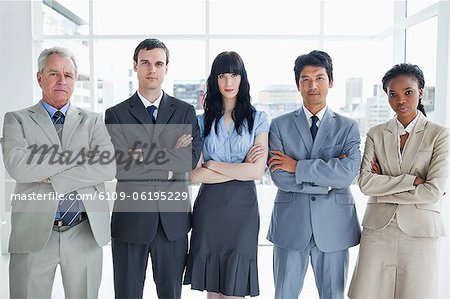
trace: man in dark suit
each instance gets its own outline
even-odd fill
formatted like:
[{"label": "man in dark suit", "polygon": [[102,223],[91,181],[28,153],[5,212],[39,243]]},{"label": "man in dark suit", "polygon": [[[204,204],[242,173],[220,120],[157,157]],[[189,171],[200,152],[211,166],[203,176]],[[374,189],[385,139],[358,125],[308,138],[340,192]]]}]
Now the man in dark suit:
[{"label": "man in dark suit", "polygon": [[161,87],[168,68],[169,54],[167,47],[158,39],[146,39],[137,46],[134,53],[134,71],[138,74],[139,90],[130,98],[106,110],[105,118],[116,152],[118,182],[116,189],[117,199],[115,203],[111,226],[115,292],[116,298],[142,298],[149,252],[152,260],[153,276],[159,298],[180,298],[183,274],[187,255],[187,234],[191,227],[190,216],[190,203],[188,194],[186,174],[196,166],[201,153],[202,143],[194,107],[165,93]]}]

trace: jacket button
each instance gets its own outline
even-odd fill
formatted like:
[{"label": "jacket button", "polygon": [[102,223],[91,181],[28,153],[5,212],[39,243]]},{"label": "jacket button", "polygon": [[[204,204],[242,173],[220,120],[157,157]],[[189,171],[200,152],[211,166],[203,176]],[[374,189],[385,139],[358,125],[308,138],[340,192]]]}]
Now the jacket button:
[{"label": "jacket button", "polygon": [[316,200],[316,197],[313,196],[312,198],[311,196],[311,200],[314,201]]}]

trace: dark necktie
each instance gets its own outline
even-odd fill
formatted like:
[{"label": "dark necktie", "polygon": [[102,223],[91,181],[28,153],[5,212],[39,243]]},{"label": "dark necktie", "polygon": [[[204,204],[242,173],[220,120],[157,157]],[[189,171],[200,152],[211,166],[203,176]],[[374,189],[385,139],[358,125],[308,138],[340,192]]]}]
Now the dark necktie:
[{"label": "dark necktie", "polygon": [[[60,199],[57,211],[55,216],[55,220],[62,221],[62,224],[70,226],[74,224],[80,217],[81,213],[84,209],[84,205],[79,200],[75,200],[77,193],[74,191],[64,195],[64,197]],[[62,139],[62,135],[64,120],[64,114],[60,111],[56,111],[52,118],[53,123],[57,132],[60,142]]]},{"label": "dark necktie", "polygon": [[146,107],[147,112],[148,112],[152,122],[154,125],[156,122],[156,120],[154,115],[154,111],[157,109],[156,106],[152,105]]},{"label": "dark necktie", "polygon": [[311,135],[314,142],[318,129],[317,122],[319,120],[317,116],[316,115],[312,115],[314,116],[311,116],[312,124],[310,128]]}]

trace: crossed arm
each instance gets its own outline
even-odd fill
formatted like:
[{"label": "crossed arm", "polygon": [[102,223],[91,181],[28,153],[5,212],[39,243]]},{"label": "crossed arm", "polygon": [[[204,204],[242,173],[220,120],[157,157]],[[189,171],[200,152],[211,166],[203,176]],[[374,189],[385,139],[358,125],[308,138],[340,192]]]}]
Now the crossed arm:
[{"label": "crossed arm", "polygon": [[[114,110],[109,108],[106,112],[105,117],[118,160],[117,167],[117,179],[151,179],[153,175],[159,175],[163,172],[184,172],[191,171],[198,161],[201,153],[202,143],[199,133],[199,129],[193,106],[187,113],[185,119],[185,124],[188,129],[190,124],[193,132],[183,134],[177,139],[173,148],[164,148],[158,147],[153,151],[157,154],[163,153],[165,163],[156,163],[152,160],[146,161],[145,157],[151,158],[147,150],[130,148],[129,142],[126,137],[130,132],[126,131],[132,129],[132,125],[121,124]],[[124,155],[121,158],[119,154]]]},{"label": "crossed arm", "polygon": [[447,130],[442,130],[437,137],[434,145],[432,157],[427,171],[426,178],[411,174],[403,173],[397,176],[382,173],[380,163],[376,156],[375,149],[375,140],[369,131],[366,141],[363,159],[358,182],[362,192],[367,195],[376,197],[378,203],[417,204],[436,203],[442,198],[448,176],[449,166],[449,138]]},{"label": "crossed arm", "polygon": [[196,168],[192,172],[191,181],[197,183],[219,183],[234,180],[246,181],[259,179],[265,170],[268,152],[268,133],[262,133],[257,135],[255,139],[254,144],[246,155],[245,160],[241,163],[230,163],[214,161],[215,160],[203,161],[203,156],[202,156]]},{"label": "crossed arm", "polygon": [[331,157],[327,160],[319,159],[305,159],[297,160],[285,154],[284,146],[282,141],[283,137],[280,132],[276,122],[271,124],[270,137],[271,158],[269,160],[269,166],[272,173],[272,178],[276,186],[281,190],[288,192],[295,192],[313,194],[327,194],[330,188],[345,188],[349,186],[357,174],[360,162],[360,158],[359,143],[360,145],[359,131],[357,125],[353,122],[348,129],[348,134],[345,139],[342,152],[336,157]]},{"label": "crossed arm", "polygon": [[[10,175],[19,183],[51,183],[55,191],[62,194],[85,187],[95,185],[114,178],[115,170],[115,163],[113,161],[104,165],[101,163],[78,163],[74,158],[70,161],[63,159],[64,163],[57,163],[51,162],[53,154],[58,157],[65,155],[61,149],[56,153],[52,151],[42,155],[43,159],[38,163],[32,159],[33,153],[21,122],[25,120],[15,113],[7,113],[5,116],[5,121],[3,136],[3,156],[5,167]],[[93,128],[89,148],[95,155],[90,156],[92,161],[98,160],[101,154],[107,152],[113,152],[113,148],[107,131],[100,116],[97,114]],[[96,150],[92,151],[96,146]],[[50,178],[51,182],[47,179]]]}]

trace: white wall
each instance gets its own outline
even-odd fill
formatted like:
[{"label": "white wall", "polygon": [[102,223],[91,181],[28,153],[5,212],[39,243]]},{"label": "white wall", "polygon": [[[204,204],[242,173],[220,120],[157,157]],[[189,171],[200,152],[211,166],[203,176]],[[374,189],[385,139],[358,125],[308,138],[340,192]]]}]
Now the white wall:
[{"label": "white wall", "polygon": [[[0,75],[0,122],[3,130],[3,120],[5,112],[22,108],[29,106],[33,103],[34,70],[37,68],[33,66],[32,47],[32,34],[31,1],[0,1],[0,40],[1,44],[0,49],[0,64],[1,68]],[[2,253],[6,253],[9,230],[9,214],[5,213],[5,172],[3,163],[0,163],[0,245]],[[2,161],[2,156],[0,152],[0,158]]]}]

